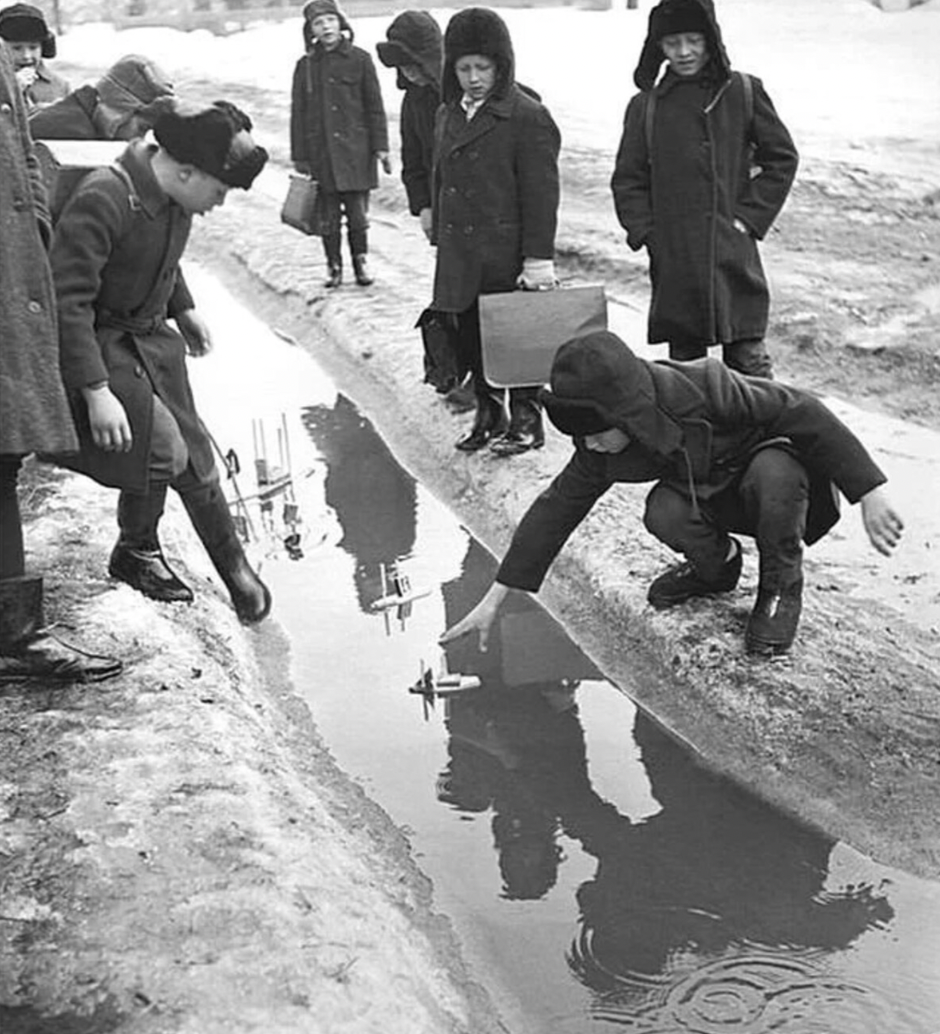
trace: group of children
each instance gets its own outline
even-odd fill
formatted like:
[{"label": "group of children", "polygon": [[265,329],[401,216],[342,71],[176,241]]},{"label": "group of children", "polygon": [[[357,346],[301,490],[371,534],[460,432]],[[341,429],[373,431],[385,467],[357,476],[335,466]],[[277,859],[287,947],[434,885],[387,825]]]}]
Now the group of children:
[{"label": "group of children", "polygon": [[[478,304],[485,293],[554,289],[561,133],[535,91],[516,82],[513,45],[503,18],[485,7],[456,11],[443,34],[428,12],[403,11],[376,50],[404,90],[401,123],[402,176],[410,209],[437,252],[431,312],[459,377],[472,385],[475,419],[457,449],[511,457],[544,444],[543,409],[576,449],[570,462],[524,516],[491,589],[475,609],[441,638],[444,643],[475,630],[483,647],[499,606],[510,590],[537,591],[555,555],[602,494],[615,482],[656,482],[647,500],[645,527],[686,558],[651,584],[648,602],[658,609],[734,589],[741,572],[741,533],[756,538],[761,582],[744,638],[749,653],[767,656],[787,651],[795,638],[802,601],[802,551],[839,519],[834,486],[860,505],[870,540],[885,555],[898,543],[903,524],[884,493],[885,478],[857,439],[817,399],[773,381],[764,341],[769,297],[756,246],[782,207],[796,170],[796,150],[759,80],[732,72],[710,0],[662,0],[652,11],[611,183],[616,211],[632,248],[648,248],[653,292],[648,338],[669,343],[670,360],[649,364],[609,332],[570,341],[555,356],[550,388],[518,387],[502,393],[487,382],[482,364]],[[166,562],[157,533],[168,488],[177,490],[244,623],[259,623],[270,611],[271,595],[245,557],[220,486],[209,439],[194,408],[185,362],[212,345],[178,266],[195,216],[223,203],[229,188],[249,189],[268,157],[252,138],[250,117],[227,101],[188,111],[154,63],[132,55],[118,63],[96,84],[40,104],[1,44],[0,73],[5,93],[3,218],[15,211],[17,233],[3,234],[3,418],[0,427],[0,508],[4,540],[0,570],[0,679],[103,679],[121,670],[117,661],[78,654],[42,633],[41,584],[25,575],[16,485],[23,456],[39,451],[120,491],[110,574],[158,601],[192,601],[192,591]],[[303,13],[304,53],[293,70],[291,162],[320,185],[329,288],[342,284],[342,219],[356,282],[368,286],[368,203],[380,163],[390,173],[387,124],[375,68],[334,0],[308,0]],[[129,140],[120,160],[83,178],[52,228],[29,131],[35,134]],[[19,3],[15,17],[0,11],[1,38],[35,34],[34,10]],[[724,363],[702,357],[716,343],[724,346]]]}]

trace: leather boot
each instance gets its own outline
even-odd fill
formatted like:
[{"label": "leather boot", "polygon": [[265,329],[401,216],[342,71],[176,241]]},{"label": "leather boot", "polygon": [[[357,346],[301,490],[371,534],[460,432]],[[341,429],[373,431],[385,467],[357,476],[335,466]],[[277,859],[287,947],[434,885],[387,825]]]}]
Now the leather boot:
[{"label": "leather boot", "polygon": [[745,635],[746,653],[757,656],[771,657],[786,653],[792,645],[795,638],[801,613],[803,580],[800,578],[785,586],[760,586],[756,602],[747,624]]},{"label": "leather boot", "polygon": [[541,448],[544,444],[544,432],[542,407],[538,399],[538,388],[516,388],[509,391],[510,420],[509,427],[506,433],[490,442],[490,448],[495,454],[502,457],[514,456],[529,450]]},{"label": "leather boot", "polygon": [[474,422],[469,433],[458,441],[455,447],[462,452],[476,452],[483,448],[493,439],[504,433],[506,429],[506,419],[502,391],[485,384],[475,383],[474,388],[476,407]]},{"label": "leather boot", "polygon": [[249,564],[240,541],[226,500],[218,482],[212,482],[181,493],[181,498],[196,531],[217,571],[230,594],[235,611],[243,624],[254,624],[263,620],[270,612],[272,601],[270,592]]},{"label": "leather boot", "polygon": [[359,286],[369,286],[375,281],[369,270],[366,254],[358,254],[353,256],[353,264],[356,281]]},{"label": "leather boot", "polygon": [[343,268],[341,248],[341,239],[339,234],[332,234],[322,238],[327,262],[328,274],[327,278],[324,282],[324,286],[331,289],[341,286],[343,277]]},{"label": "leather boot", "polygon": [[118,520],[120,535],[110,557],[108,569],[111,576],[127,584],[150,598],[163,602],[193,602],[193,591],[170,568],[162,552],[157,533],[158,524],[163,513],[167,489],[166,485],[152,485],[148,494],[141,494],[121,491],[118,504]]},{"label": "leather boot", "polygon": [[59,684],[98,682],[119,674],[123,668],[122,663],[114,658],[91,654],[70,646],[51,634],[43,632],[42,581],[40,577],[19,576],[0,580],[0,684],[16,683]]}]

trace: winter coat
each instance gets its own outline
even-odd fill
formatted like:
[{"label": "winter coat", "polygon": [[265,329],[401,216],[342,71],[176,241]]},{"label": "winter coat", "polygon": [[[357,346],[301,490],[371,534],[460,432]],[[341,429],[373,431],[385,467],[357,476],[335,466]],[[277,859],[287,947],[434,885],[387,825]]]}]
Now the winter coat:
[{"label": "winter coat", "polygon": [[735,484],[757,451],[771,444],[786,447],[806,467],[811,485],[805,540],[809,545],[823,536],[839,519],[837,488],[853,503],[887,480],[856,436],[814,396],[774,381],[740,375],[717,360],[704,359],[688,363],[639,360],[617,336],[605,330],[562,346],[554,361],[550,391],[542,393],[549,415],[573,404],[592,409],[606,426],[621,428],[631,440],[623,452],[607,455],[587,450],[583,438],[574,438],[575,452],[568,464],[532,505],[520,523],[496,577],[501,584],[537,592],[553,559],[599,498],[616,482],[660,482],[691,499],[694,507]]},{"label": "winter coat", "polygon": [[295,66],[292,87],[291,125],[291,160],[296,163],[306,163],[324,190],[332,192],[368,191],[378,186],[376,153],[389,151],[387,123],[378,79],[373,61],[368,53],[344,38],[332,52],[315,43]]},{"label": "winter coat", "polygon": [[[138,140],[128,146],[120,160],[131,182],[108,167],[94,170],[81,181],[57,223],[51,257],[58,301],[63,379],[71,393],[83,451],[76,461],[67,464],[108,485],[143,493],[147,487],[154,394],[158,395],[174,416],[189,450],[190,462],[198,478],[207,478],[214,468],[211,446],[195,409],[185,362],[186,347],[182,336],[167,324],[167,317],[194,307],[178,271],[191,226],[191,216],[162,192],[149,165],[155,148]],[[105,380],[125,408],[132,430],[133,446],[129,453],[104,452],[92,443],[81,389]]]},{"label": "winter coat", "polygon": [[94,116],[99,100],[97,91],[93,85],[86,84],[52,104],[31,112],[29,120],[30,132],[34,139],[99,139],[101,135],[95,125]]},{"label": "winter coat", "polygon": [[[433,241],[437,246],[433,308],[446,312],[462,312],[469,308],[480,294],[513,291],[524,258],[553,259],[559,200],[558,158],[561,135],[548,110],[533,93],[515,83],[513,56],[507,30],[498,15],[485,9],[468,9],[455,14],[445,35],[445,60],[442,78],[443,104],[438,113],[435,131],[434,170]],[[468,51],[454,45],[452,29],[472,15],[470,26],[483,54],[496,58],[497,78],[492,92],[469,122],[461,105],[461,93],[454,70],[455,59]]]},{"label": "winter coat", "polygon": [[[648,247],[652,290],[648,331],[648,341],[714,344],[764,338],[768,319],[769,293],[756,242],[764,237],[784,204],[796,172],[798,157],[792,140],[759,79],[752,77],[752,116],[749,122],[747,92],[741,76],[732,73],[710,1],[699,0],[710,19],[709,62],[699,75],[686,79],[668,71],[657,85],[652,84],[664,58],[656,42],[647,39],[635,77],[642,90],[628,104],[611,184],[617,215],[632,250]],[[656,96],[651,127],[647,123],[647,111],[651,96]],[[737,218],[751,231],[743,234],[732,225]]]},{"label": "winter coat", "polygon": [[59,368],[59,349],[54,289],[45,245],[52,233],[40,169],[28,131],[25,106],[6,46],[0,43],[0,210],[3,226],[0,236],[0,454],[23,455],[36,451],[66,452],[76,449],[78,444]]},{"label": "winter coat", "polygon": [[[402,179],[408,199],[411,214],[417,216],[423,209],[432,208],[431,175],[432,171],[435,117],[440,101],[440,80],[443,55],[441,31],[433,16],[422,10],[407,10],[396,16],[386,31],[387,39],[375,45],[382,64],[398,69],[397,84],[404,93],[400,113]],[[429,81],[426,85],[413,84],[401,71],[403,65],[415,65]]]}]

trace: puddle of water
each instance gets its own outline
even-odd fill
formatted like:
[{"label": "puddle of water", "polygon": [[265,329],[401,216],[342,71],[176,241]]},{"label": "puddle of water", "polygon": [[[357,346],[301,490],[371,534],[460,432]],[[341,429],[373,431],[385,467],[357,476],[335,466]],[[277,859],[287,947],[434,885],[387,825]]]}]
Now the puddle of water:
[{"label": "puddle of water", "polygon": [[[741,790],[704,771],[603,677],[545,613],[526,599],[506,611],[487,655],[465,641],[442,654],[436,644],[439,633],[476,603],[491,579],[496,563],[434,498],[399,468],[368,422],[303,353],[273,336],[200,271],[186,272],[216,329],[217,354],[192,366],[200,409],[224,450],[234,447],[242,462],[241,485],[279,620],[291,637],[293,676],[337,762],[407,831],[420,866],[434,882],[436,907],[450,915],[472,965],[514,1017],[515,1029],[570,1034],[595,1026],[654,1034],[764,1034],[937,1034],[940,1024],[940,887],[886,869],[768,809]],[[426,666],[478,677],[481,687],[430,704],[408,691]],[[253,478],[259,451],[271,467],[290,467],[291,486],[265,497]],[[384,609],[395,564],[419,599]]]}]

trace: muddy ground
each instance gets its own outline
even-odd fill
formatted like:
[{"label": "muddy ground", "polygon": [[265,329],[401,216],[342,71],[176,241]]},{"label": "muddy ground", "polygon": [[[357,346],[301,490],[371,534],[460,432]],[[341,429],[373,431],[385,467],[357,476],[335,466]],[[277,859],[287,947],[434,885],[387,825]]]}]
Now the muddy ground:
[{"label": "muddy ground", "polygon": [[[336,769],[316,735],[316,718],[290,692],[276,620],[257,633],[238,626],[178,508],[167,514],[166,545],[201,591],[192,608],[160,607],[108,582],[104,570],[113,535],[113,495],[79,479],[33,466],[24,481],[31,566],[47,575],[50,616],[63,636],[126,659],[126,675],[92,690],[6,691],[0,698],[0,1027],[11,1034],[96,1034],[100,1032],[333,1031],[483,1032],[518,1028],[506,1004],[493,1001],[465,966],[446,920],[434,914],[432,889],[413,864],[405,836]],[[904,454],[906,472],[922,470],[921,503],[909,508],[906,552],[885,563],[866,551],[851,510],[830,543],[809,553],[805,618],[792,656],[770,664],[745,657],[740,638],[755,586],[755,558],[749,555],[741,587],[727,598],[660,615],[645,607],[645,585],[670,557],[639,526],[642,491],[613,492],[572,540],[543,595],[606,672],[708,760],[769,798],[886,863],[940,878],[940,638],[935,433],[940,431],[940,195],[940,158],[909,142],[886,142],[885,147],[840,157],[805,157],[793,196],[763,252],[775,289],[771,338],[780,377],[860,406],[851,421],[885,462]],[[431,258],[393,178],[374,195],[374,288],[324,292],[320,249],[277,223],[281,181],[269,192],[257,189],[199,224],[190,250],[275,328],[310,351],[379,426],[402,461],[498,553],[529,501],[565,460],[569,446],[553,434],[542,451],[509,461],[455,455],[452,445],[464,426],[423,384],[414,318],[428,300]],[[565,206],[559,248],[564,275],[607,282],[615,309],[640,319],[647,297],[644,260],[627,252],[613,223],[607,192],[609,154],[568,152],[564,161]],[[177,85],[194,95],[241,99],[262,126],[274,167],[285,162],[286,96],[200,81]],[[928,447],[912,454],[885,417],[901,417]]]}]

